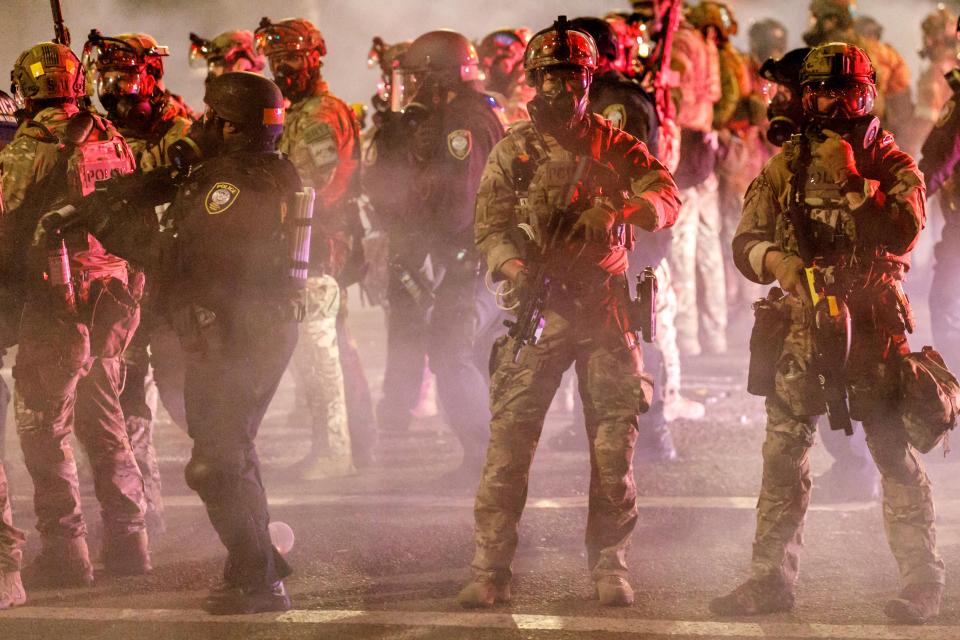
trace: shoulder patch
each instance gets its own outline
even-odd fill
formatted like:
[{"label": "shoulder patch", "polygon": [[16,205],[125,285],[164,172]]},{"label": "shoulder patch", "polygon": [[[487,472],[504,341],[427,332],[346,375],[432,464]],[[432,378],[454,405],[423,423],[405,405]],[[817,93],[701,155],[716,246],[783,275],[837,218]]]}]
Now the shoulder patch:
[{"label": "shoulder patch", "polygon": [[609,104],[603,111],[601,115],[613,126],[622,130],[626,125],[627,119],[626,109],[624,105],[619,103]]},{"label": "shoulder patch", "polygon": [[472,150],[472,134],[469,130],[459,129],[449,133],[447,138],[448,148],[451,155],[458,160],[463,160],[469,155]]},{"label": "shoulder patch", "polygon": [[211,215],[216,215],[225,212],[236,200],[240,192],[239,188],[232,184],[227,182],[217,182],[210,190],[207,195],[204,203],[207,213]]}]

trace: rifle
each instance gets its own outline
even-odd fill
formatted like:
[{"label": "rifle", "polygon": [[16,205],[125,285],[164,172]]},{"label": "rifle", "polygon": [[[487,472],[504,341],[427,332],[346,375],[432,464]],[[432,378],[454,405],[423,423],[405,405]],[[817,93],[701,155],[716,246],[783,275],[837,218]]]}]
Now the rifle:
[{"label": "rifle", "polygon": [[55,34],[54,42],[65,46],[69,47],[71,43],[71,39],[69,30],[65,24],[63,17],[61,4],[61,0],[50,0],[52,14]]},{"label": "rifle", "polygon": [[[539,244],[539,248],[532,260],[532,267],[529,278],[524,278],[524,291],[520,291],[521,299],[517,309],[517,320],[505,320],[504,324],[508,327],[508,336],[514,340],[513,353],[513,363],[518,362],[520,353],[525,345],[537,345],[546,325],[543,313],[551,288],[552,280],[548,271],[549,259],[555,248],[562,240],[564,231],[569,228],[563,223],[568,216],[568,208],[555,211],[548,224],[546,236]],[[591,161],[590,156],[581,156],[573,177],[564,196],[563,202],[569,207]]]},{"label": "rifle", "polygon": [[675,117],[672,101],[670,97],[670,89],[672,84],[670,80],[672,72],[670,67],[673,41],[682,16],[682,0],[672,0],[670,6],[665,12],[662,18],[662,38],[654,56],[654,60],[648,73],[653,73],[652,83],[658,116],[661,122]]},{"label": "rifle", "polygon": [[824,397],[831,429],[844,431],[848,436],[853,434],[846,389],[845,372],[851,341],[851,318],[840,285],[834,276],[834,269],[820,264],[824,260],[811,239],[810,221],[805,212],[807,172],[811,156],[810,143],[805,133],[792,135],[792,140],[797,146],[798,152],[791,183],[793,193],[788,213],[788,218],[795,231],[799,254],[805,265],[804,273],[814,312],[813,332],[814,351],[812,364]]}]

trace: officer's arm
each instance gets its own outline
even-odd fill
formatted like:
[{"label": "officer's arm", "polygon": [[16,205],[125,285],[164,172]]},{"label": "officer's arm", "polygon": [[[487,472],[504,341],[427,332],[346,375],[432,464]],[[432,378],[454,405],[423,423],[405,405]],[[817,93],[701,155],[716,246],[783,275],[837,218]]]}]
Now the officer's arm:
[{"label": "officer's arm", "polygon": [[[890,135],[881,144],[878,175],[879,180],[865,179],[861,190],[851,200],[858,233],[862,242],[878,246],[895,255],[905,255],[913,248],[925,223],[925,191],[924,180],[912,158],[898,148]],[[856,201],[862,198],[862,203]]]},{"label": "officer's arm", "polygon": [[500,268],[509,260],[521,259],[522,254],[509,238],[509,232],[516,224],[514,213],[516,202],[510,161],[520,153],[510,137],[498,142],[490,154],[483,172],[477,193],[474,228],[475,244],[486,256],[488,268],[496,279],[502,279]]},{"label": "officer's arm", "polygon": [[627,194],[623,209],[624,221],[641,227],[648,231],[655,231],[672,226],[676,221],[680,206],[679,191],[670,173],[649,151],[643,143],[625,134],[616,133],[611,148],[615,159],[619,154],[617,149],[622,149],[623,164],[614,162],[618,172],[629,179]]},{"label": "officer's arm", "polygon": [[322,196],[323,190],[331,184],[340,162],[341,145],[345,136],[333,122],[321,113],[312,113],[307,123],[300,132],[295,132],[294,145],[289,154],[290,159],[297,169],[303,181],[304,186],[310,186],[317,190],[318,196]]},{"label": "officer's arm", "polygon": [[948,178],[952,175],[960,159],[960,107],[960,101],[955,94],[944,106],[939,120],[924,142],[921,152],[919,167],[926,179],[927,195],[933,195]]},{"label": "officer's arm", "polygon": [[765,256],[772,251],[784,252],[784,249],[775,244],[776,219],[781,213],[782,209],[771,181],[770,163],[769,163],[753,181],[746,192],[741,218],[732,242],[732,252],[735,265],[748,280],[761,284],[768,284],[774,281],[774,276],[765,266]]}]

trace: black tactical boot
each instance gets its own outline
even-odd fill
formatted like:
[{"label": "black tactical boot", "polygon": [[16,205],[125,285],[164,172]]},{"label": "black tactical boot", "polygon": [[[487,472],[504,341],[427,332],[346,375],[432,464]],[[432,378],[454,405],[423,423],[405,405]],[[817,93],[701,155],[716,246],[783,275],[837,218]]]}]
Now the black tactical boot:
[{"label": "black tactical boot", "polygon": [[137,532],[120,535],[110,534],[105,536],[102,556],[105,568],[108,573],[119,576],[143,575],[149,573],[152,569],[149,551],[148,535],[145,529]]},{"label": "black tactical boot", "polygon": [[458,602],[465,609],[484,608],[490,608],[497,604],[506,604],[510,602],[512,597],[509,581],[503,582],[498,582],[486,576],[477,576],[462,589],[458,595]]},{"label": "black tactical boot", "polygon": [[79,587],[92,586],[94,582],[94,572],[85,538],[82,536],[74,538],[44,537],[42,541],[42,550],[35,560],[23,570],[22,577],[28,586],[43,588]]},{"label": "black tactical boot", "polygon": [[213,615],[236,615],[269,612],[277,612],[288,611],[291,607],[291,602],[282,581],[279,580],[269,587],[258,589],[245,588],[227,583],[213,589],[200,605],[207,612]]},{"label": "black tactical boot", "polygon": [[938,583],[920,583],[906,586],[900,593],[898,598],[888,601],[885,606],[885,615],[898,622],[908,624],[924,624],[939,615],[940,607],[944,586]]},{"label": "black tactical boot", "polygon": [[794,606],[794,594],[792,589],[778,578],[759,580],[751,578],[739,586],[729,594],[715,598],[710,603],[709,608],[712,613],[722,616],[741,616],[783,612],[791,611]]}]

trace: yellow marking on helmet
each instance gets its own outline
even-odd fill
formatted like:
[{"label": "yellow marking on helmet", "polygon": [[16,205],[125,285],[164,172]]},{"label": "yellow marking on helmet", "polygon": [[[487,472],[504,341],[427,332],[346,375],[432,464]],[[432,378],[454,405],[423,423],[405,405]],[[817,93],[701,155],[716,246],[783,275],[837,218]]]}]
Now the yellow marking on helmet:
[{"label": "yellow marking on helmet", "polygon": [[74,61],[70,59],[67,59],[65,63],[65,67],[66,67],[68,73],[72,74],[75,70],[76,67]]},{"label": "yellow marking on helmet", "polygon": [[35,78],[39,78],[45,74],[42,63],[41,62],[37,62],[30,65],[30,69],[31,73]]}]

